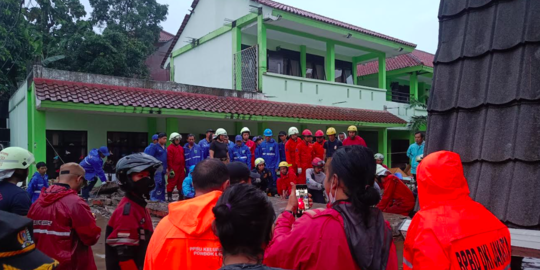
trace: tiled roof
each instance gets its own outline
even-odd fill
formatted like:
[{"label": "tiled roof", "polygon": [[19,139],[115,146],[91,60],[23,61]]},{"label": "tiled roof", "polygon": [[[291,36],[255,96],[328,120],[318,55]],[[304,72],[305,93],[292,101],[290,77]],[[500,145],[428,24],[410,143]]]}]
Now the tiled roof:
[{"label": "tiled roof", "polygon": [[265,116],[308,119],[319,120],[380,123],[399,124],[407,124],[404,120],[386,111],[381,111],[310,105],[304,104],[286,103],[231,97],[222,97],[190,93],[149,89],[85,83],[35,78],[34,80],[37,99],[63,102],[69,102],[104,105],[129,106],[191,110],[198,111]]},{"label": "tiled roof", "polygon": [[540,1],[532,0],[499,1],[493,0],[469,1],[442,0],[439,13],[440,23],[439,47],[436,55],[434,80],[428,106],[428,123],[426,147],[427,153],[443,150],[451,150],[460,154],[463,162],[472,197],[485,206],[507,225],[540,229],[540,223],[540,154],[540,77],[540,15]]},{"label": "tiled roof", "polygon": [[[319,21],[362,33],[376,37],[399,43],[407,46],[416,47],[416,44],[408,42],[382,34],[363,28],[343,22],[310,12],[284,4],[269,0],[252,0],[266,6],[274,8]],[[186,15],[174,39],[169,51],[167,53],[162,62],[162,67],[164,65],[170,55],[180,36],[188,22],[190,15]],[[194,11],[199,1],[199,0],[194,0],[191,7]]]},{"label": "tiled roof", "polygon": [[416,44],[408,42],[392,37],[385,35],[363,28],[353,25],[320,15],[307,11],[274,1],[270,0],[254,0],[254,1],[267,6],[277,9],[292,13],[294,14],[312,19],[344,28],[362,33],[376,37],[399,43],[407,46],[416,47]]},{"label": "tiled roof", "polygon": [[[398,56],[389,58],[386,59],[386,70],[388,71],[400,69],[410,67],[424,65],[422,66],[433,67],[434,55],[423,51],[415,50],[408,54]],[[363,76],[378,73],[378,61],[377,60],[369,62],[357,66],[357,76]]]},{"label": "tiled roof", "polygon": [[162,30],[160,32],[159,40],[157,41],[162,42],[166,42],[174,38],[176,36],[166,31]]}]

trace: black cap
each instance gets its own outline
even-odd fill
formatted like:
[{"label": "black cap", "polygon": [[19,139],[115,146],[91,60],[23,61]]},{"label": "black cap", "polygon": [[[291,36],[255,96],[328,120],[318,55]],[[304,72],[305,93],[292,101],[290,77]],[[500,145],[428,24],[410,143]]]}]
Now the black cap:
[{"label": "black cap", "polygon": [[4,265],[4,269],[11,267],[14,269],[35,269],[39,268],[48,269],[52,269],[59,264],[58,262],[47,256],[37,249],[32,237],[32,225],[33,221],[25,217],[3,211],[0,211],[0,244],[0,265]]},{"label": "black cap", "polygon": [[227,165],[227,168],[229,172],[229,177],[230,183],[231,185],[240,183],[242,181],[248,181],[250,177],[250,173],[251,173],[248,167],[245,163],[236,161],[237,162],[232,162]]},{"label": "black cap", "polygon": [[163,137],[167,137],[167,135],[166,134],[161,132],[161,133],[158,134],[158,139]]},{"label": "black cap", "polygon": [[212,132],[210,133],[214,133],[214,130],[213,129],[209,129],[205,132],[207,133]]},{"label": "black cap", "polygon": [[280,136],[284,135],[287,136],[287,133],[284,131],[280,131],[279,133],[279,137]]}]

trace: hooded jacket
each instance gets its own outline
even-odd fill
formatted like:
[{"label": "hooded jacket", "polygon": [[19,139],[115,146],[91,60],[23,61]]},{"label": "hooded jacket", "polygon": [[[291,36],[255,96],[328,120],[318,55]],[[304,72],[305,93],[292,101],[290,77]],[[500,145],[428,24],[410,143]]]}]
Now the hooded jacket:
[{"label": "hooded jacket", "polygon": [[381,200],[377,206],[381,211],[389,213],[402,214],[400,215],[408,216],[409,212],[414,208],[415,203],[415,199],[413,194],[411,191],[400,179],[393,175],[389,175],[383,178],[383,182],[381,187],[384,191],[383,195]]},{"label": "hooded jacket", "polygon": [[184,180],[182,184],[182,190],[184,195],[187,199],[192,198],[195,196],[195,191],[193,186],[192,173],[194,171],[195,165],[193,165],[189,167],[188,175]]},{"label": "hooded jacket", "polygon": [[280,158],[279,153],[279,147],[275,140],[274,139],[270,139],[270,141],[263,141],[260,145],[256,150],[256,158],[262,157],[265,161],[266,167],[270,169],[275,169],[279,167]]},{"label": "hooded jacket", "polygon": [[46,173],[43,177],[39,172],[35,172],[31,179],[30,183],[28,185],[27,191],[33,203],[38,199],[43,188],[47,188],[49,187],[48,180],[48,176]]},{"label": "hooded jacket", "polygon": [[55,184],[44,190],[38,200],[32,206],[27,216],[34,220],[34,236],[37,248],[48,256],[57,260],[60,264],[57,269],[81,270],[92,269],[96,269],[91,246],[97,243],[101,233],[101,229],[97,225],[88,205],[78,196],[76,191],[70,189],[68,185],[64,184]]},{"label": "hooded jacket", "polygon": [[377,209],[372,207],[372,217],[369,221],[367,228],[361,218],[351,210],[350,204],[343,202],[336,202],[332,208],[312,210],[313,215],[308,213],[296,220],[289,212],[285,212],[277,218],[273,238],[265,252],[264,263],[269,266],[287,269],[297,269],[301,270],[308,269],[320,270],[327,269],[357,269],[365,270],[378,269],[397,270],[397,255],[392,239],[392,233],[388,223],[383,220],[382,213]]},{"label": "hooded jacket", "polygon": [[[229,156],[231,160],[232,161],[236,161],[241,162],[246,164],[251,171],[251,152],[249,148],[248,148],[243,142],[241,146],[236,145],[236,143],[233,147],[229,147]],[[238,135],[236,139],[238,141],[238,137],[242,138]]]},{"label": "hooded jacket", "polygon": [[463,169],[459,155],[455,153],[446,151],[440,151],[429,155],[423,159],[418,168],[418,191],[420,210],[414,217],[409,227],[404,247],[403,270],[416,269],[438,269],[442,270],[457,269],[492,269],[497,270],[508,269],[511,258],[511,241],[508,228],[483,206],[470,198],[468,185],[463,173]]},{"label": "hooded jacket", "polygon": [[99,154],[98,149],[92,149],[89,154],[89,155],[84,158],[80,163],[80,164],[86,172],[85,177],[88,181],[93,181],[95,177],[99,177],[102,182],[106,182],[107,180],[106,176],[103,169],[103,161]]},{"label": "hooded jacket", "polygon": [[221,249],[219,240],[212,231],[212,223],[214,219],[214,215],[212,211],[222,193],[221,191],[213,191],[203,195],[187,200],[169,204],[169,214],[161,220],[155,230],[148,247],[145,259],[144,270],[177,269],[218,269],[222,266],[221,253]]}]

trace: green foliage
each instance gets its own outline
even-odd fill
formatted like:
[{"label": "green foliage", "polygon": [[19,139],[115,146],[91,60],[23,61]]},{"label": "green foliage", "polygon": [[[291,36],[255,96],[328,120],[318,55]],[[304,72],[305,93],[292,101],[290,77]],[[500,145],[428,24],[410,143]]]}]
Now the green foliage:
[{"label": "green foliage", "polygon": [[[79,0],[33,0],[25,6],[21,6],[21,0],[1,0],[0,5],[0,91],[14,88],[17,82],[22,81],[27,73],[26,67],[31,65],[33,60],[40,62],[45,66],[59,69],[108,75],[145,78],[149,75],[144,61],[153,51],[161,30],[160,23],[166,19],[168,6],[157,4],[156,0],[90,0],[93,10],[91,18],[86,19],[87,13]],[[102,33],[96,33],[94,29],[102,29]]]},{"label": "green foliage", "polygon": [[[427,125],[427,116],[412,116],[410,121],[408,125],[411,129],[412,130],[416,131],[424,129]],[[416,99],[412,97],[411,97],[408,109],[415,108],[427,109],[427,105],[425,102],[421,102]]]}]

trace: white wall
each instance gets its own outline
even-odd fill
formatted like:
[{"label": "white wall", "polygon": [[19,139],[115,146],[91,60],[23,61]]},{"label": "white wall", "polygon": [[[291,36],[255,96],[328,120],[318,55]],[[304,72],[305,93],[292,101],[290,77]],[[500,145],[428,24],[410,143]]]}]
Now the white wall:
[{"label": "white wall", "polygon": [[[221,27],[226,23],[225,19],[231,20],[235,20],[248,14],[250,9],[250,0],[199,0],[199,2],[188,22],[173,50],[173,51],[186,45],[187,38],[199,38]],[[184,11],[174,11],[170,10],[171,14],[178,13],[183,14]],[[231,39],[229,43],[233,43]]]},{"label": "white wall", "polygon": [[26,81],[12,96],[9,101],[9,126],[11,139],[10,146],[16,146],[28,149],[28,108],[27,94],[28,96],[27,87],[28,89]]},{"label": "white wall", "polygon": [[174,58],[174,81],[179,83],[230,89],[232,88],[232,32],[228,32],[185,53]]}]

